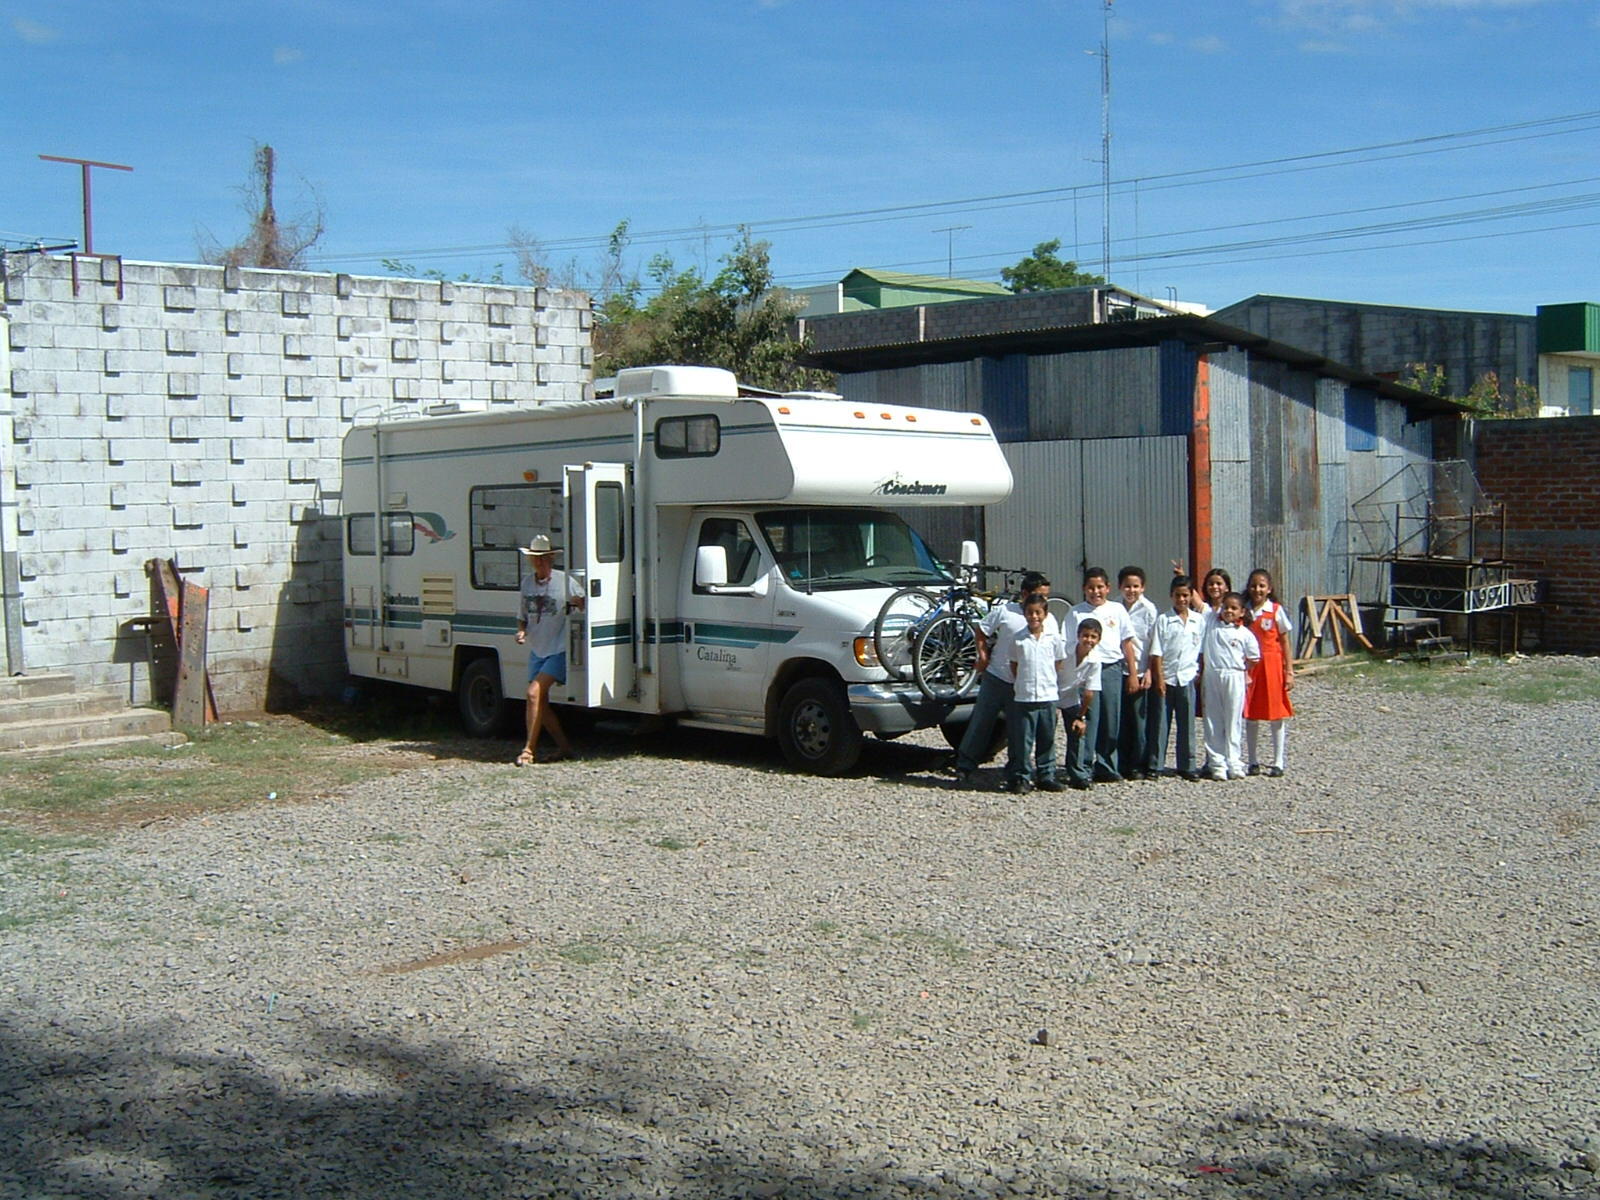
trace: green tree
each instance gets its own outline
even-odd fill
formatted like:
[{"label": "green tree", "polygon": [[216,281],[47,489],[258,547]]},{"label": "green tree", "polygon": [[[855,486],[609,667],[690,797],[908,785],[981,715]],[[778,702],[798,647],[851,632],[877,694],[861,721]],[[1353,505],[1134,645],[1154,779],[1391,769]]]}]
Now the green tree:
[{"label": "green tree", "polygon": [[1080,270],[1076,262],[1062,259],[1057,255],[1063,242],[1058,238],[1037,244],[1031,253],[1020,260],[1014,266],[1002,268],[1000,274],[1003,283],[1016,294],[1107,283],[1104,277]]},{"label": "green tree", "polygon": [[1529,417],[1538,416],[1540,405],[1537,387],[1521,379],[1514,379],[1508,387],[1503,384],[1496,371],[1486,371],[1462,394],[1452,393],[1443,365],[1421,362],[1406,363],[1406,371],[1398,380],[1402,385],[1460,403],[1471,410],[1471,415],[1484,419]]},{"label": "green tree", "polygon": [[833,387],[833,375],[797,364],[796,357],[806,349],[790,332],[798,302],[773,282],[769,243],[754,240],[742,229],[738,242],[721,260],[720,271],[708,281],[693,266],[680,269],[668,254],[657,254],[647,266],[650,288],[621,269],[627,231],[625,222],[614,231],[608,257],[607,293],[598,297],[594,335],[596,374],[607,375],[625,367],[667,363],[717,366],[733,371],[741,382],[779,391]]}]

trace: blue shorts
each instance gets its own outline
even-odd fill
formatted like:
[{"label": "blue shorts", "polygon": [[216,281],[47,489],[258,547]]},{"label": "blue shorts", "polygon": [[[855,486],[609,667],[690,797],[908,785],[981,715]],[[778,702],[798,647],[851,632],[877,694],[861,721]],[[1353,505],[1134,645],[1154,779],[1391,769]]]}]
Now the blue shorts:
[{"label": "blue shorts", "polygon": [[566,655],[564,651],[555,654],[542,657],[536,654],[530,654],[528,668],[527,681],[530,685],[538,675],[542,674],[553,678],[555,682],[564,684],[566,680]]}]

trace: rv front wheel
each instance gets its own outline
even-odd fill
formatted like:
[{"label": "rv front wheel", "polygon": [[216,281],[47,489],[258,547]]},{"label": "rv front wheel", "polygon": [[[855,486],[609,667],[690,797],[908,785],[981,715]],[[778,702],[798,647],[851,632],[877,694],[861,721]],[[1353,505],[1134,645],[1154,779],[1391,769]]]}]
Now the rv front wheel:
[{"label": "rv front wheel", "polygon": [[800,680],[787,691],[780,705],[778,736],[785,758],[796,768],[816,775],[835,776],[850,770],[860,758],[862,734],[850,711],[841,688],[830,680],[812,677]]},{"label": "rv front wheel", "polygon": [[461,673],[457,689],[458,705],[463,726],[469,736],[484,738],[498,736],[506,726],[505,703],[502,695],[499,665],[495,657],[479,657],[470,662]]}]

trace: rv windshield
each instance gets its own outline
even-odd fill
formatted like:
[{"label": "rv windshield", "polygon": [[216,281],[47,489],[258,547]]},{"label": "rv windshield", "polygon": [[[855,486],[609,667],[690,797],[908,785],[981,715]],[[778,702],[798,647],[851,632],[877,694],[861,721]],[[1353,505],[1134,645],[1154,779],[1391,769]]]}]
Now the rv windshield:
[{"label": "rv windshield", "polygon": [[949,575],[917,533],[895,514],[869,509],[826,509],[776,509],[759,514],[759,522],[782,574],[791,586],[806,590],[832,590],[949,582]]}]

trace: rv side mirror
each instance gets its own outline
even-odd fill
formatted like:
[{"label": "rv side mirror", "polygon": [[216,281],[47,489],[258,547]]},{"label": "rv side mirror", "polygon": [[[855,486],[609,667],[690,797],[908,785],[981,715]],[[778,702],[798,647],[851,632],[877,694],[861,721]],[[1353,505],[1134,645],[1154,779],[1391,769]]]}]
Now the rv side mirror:
[{"label": "rv side mirror", "polygon": [[964,540],[960,547],[960,566],[967,568],[977,567],[981,562],[981,558],[979,548],[976,542],[972,540]]},{"label": "rv side mirror", "polygon": [[727,559],[725,547],[717,545],[706,545],[696,548],[695,586],[699,588],[709,588],[723,586],[727,584]]}]

